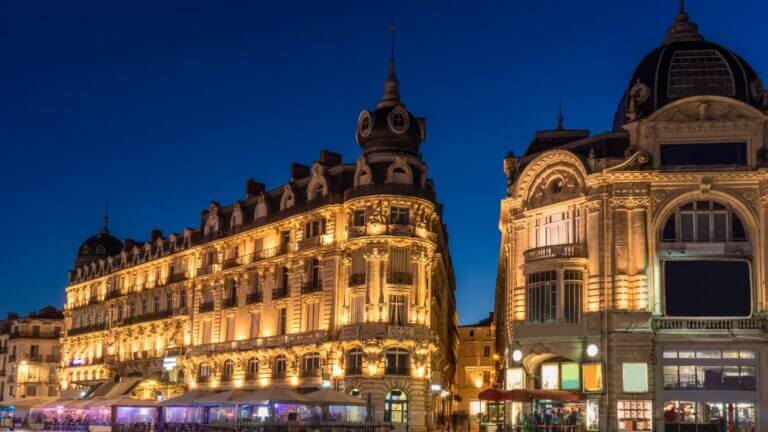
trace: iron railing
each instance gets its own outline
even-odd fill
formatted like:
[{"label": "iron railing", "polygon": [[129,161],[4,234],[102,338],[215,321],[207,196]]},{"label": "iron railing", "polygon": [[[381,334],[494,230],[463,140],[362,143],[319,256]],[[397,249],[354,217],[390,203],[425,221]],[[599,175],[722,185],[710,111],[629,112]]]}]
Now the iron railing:
[{"label": "iron railing", "polygon": [[263,301],[263,294],[260,290],[256,292],[248,293],[246,297],[246,304],[252,304],[259,303]]},{"label": "iron railing", "polygon": [[579,243],[572,244],[565,244],[545,246],[535,248],[527,250],[524,253],[525,262],[528,263],[545,260],[554,259],[585,257],[585,249],[583,244]]},{"label": "iron railing", "polygon": [[413,284],[413,274],[409,272],[387,272],[387,283],[396,284]]}]

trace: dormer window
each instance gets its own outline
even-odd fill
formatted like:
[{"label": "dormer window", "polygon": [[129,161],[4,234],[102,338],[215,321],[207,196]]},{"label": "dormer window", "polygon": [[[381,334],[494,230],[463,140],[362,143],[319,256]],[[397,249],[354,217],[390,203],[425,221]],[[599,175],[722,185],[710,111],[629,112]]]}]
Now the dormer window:
[{"label": "dormer window", "polygon": [[389,113],[388,117],[388,121],[390,129],[394,132],[398,134],[403,134],[408,128],[409,124],[408,115],[402,106],[397,106]]}]

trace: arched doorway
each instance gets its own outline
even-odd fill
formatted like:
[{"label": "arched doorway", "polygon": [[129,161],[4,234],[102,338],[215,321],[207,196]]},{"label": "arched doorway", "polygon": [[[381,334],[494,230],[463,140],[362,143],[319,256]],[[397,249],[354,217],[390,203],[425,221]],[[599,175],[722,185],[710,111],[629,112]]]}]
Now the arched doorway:
[{"label": "arched doorway", "polygon": [[408,422],[408,397],[405,391],[398,389],[392,389],[386,393],[385,400],[384,415],[384,419],[386,422],[390,422],[396,425],[406,425]]}]

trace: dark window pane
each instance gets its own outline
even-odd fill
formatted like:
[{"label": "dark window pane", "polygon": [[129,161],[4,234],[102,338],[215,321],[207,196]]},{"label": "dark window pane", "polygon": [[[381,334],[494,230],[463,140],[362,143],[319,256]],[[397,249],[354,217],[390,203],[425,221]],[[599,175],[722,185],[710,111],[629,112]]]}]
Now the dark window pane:
[{"label": "dark window pane", "polygon": [[732,214],[732,239],[735,241],[745,241],[747,238],[745,229],[741,221],[737,215]]},{"label": "dark window pane", "polygon": [[746,143],[742,142],[727,142],[723,143],[695,143],[673,144],[661,144],[661,165],[665,167],[684,166],[696,166],[700,165],[707,166],[718,165],[722,166],[733,165],[744,165],[747,163],[746,154]]},{"label": "dark window pane", "polygon": [[664,266],[664,285],[667,315],[672,316],[748,316],[750,312],[750,279],[748,262],[740,261],[725,261],[704,260],[700,261],[665,261]]},{"label": "dark window pane", "polygon": [[676,239],[675,226],[675,215],[671,215],[665,224],[663,230],[662,239],[666,241],[673,241]]}]

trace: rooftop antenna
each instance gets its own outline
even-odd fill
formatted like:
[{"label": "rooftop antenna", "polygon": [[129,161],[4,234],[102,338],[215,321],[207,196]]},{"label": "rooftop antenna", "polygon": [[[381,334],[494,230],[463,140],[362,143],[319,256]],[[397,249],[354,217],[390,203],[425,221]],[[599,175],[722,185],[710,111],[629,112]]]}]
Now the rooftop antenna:
[{"label": "rooftop antenna", "polygon": [[108,199],[108,195],[105,194],[105,203],[103,221],[103,225],[102,232],[104,233],[108,233],[108,223],[109,219],[108,212],[109,207],[108,206],[109,204]]},{"label": "rooftop antenna", "polygon": [[377,108],[391,107],[400,104],[399,84],[396,76],[395,67],[395,60],[394,56],[395,48],[395,31],[396,29],[393,18],[388,28],[391,36],[390,58],[388,68],[388,76],[385,85],[385,91],[383,97],[377,105]]},{"label": "rooftop antenna", "polygon": [[388,31],[390,32],[391,45],[390,60],[392,62],[394,62],[395,54],[395,38],[396,28],[395,23],[394,16],[393,16],[388,27]]},{"label": "rooftop antenna", "polygon": [[563,122],[564,121],[563,110],[562,98],[561,96],[559,104],[559,108],[557,116],[557,125],[556,130],[562,130],[564,129]]},{"label": "rooftop antenna", "polygon": [[679,14],[685,14],[685,0],[679,0]]}]

